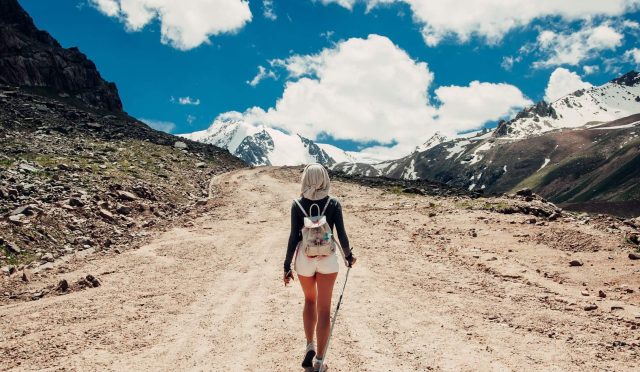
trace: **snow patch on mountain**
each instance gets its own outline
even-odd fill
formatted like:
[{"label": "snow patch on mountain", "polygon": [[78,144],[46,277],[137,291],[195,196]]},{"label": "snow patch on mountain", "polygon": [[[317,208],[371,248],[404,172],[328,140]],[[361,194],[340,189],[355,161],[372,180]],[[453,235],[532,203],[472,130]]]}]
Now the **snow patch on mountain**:
[{"label": "snow patch on mountain", "polygon": [[522,111],[513,119],[507,122],[502,122],[496,130],[496,135],[515,139],[529,137],[550,131],[565,128],[574,128],[597,122],[608,122],[640,112],[640,74],[633,71],[605,84],[587,89],[581,89],[565,96],[549,104],[543,101]]},{"label": "snow patch on mountain", "polygon": [[244,122],[242,113],[234,112],[229,112],[220,115],[208,129],[187,134],[183,134],[179,136],[196,141],[211,144],[228,149],[232,153],[251,165],[292,166],[313,163],[320,163],[330,167],[340,162],[355,162],[361,160],[334,146],[327,144],[317,144],[313,141],[299,135],[286,133],[280,130],[262,125],[254,125]]}]

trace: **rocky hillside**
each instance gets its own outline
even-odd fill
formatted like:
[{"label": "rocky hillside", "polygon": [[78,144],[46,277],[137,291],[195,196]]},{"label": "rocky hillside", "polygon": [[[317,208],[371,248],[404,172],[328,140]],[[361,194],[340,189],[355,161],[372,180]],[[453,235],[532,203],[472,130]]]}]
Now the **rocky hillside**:
[{"label": "rocky hillside", "polygon": [[[35,50],[46,44],[53,56],[41,51],[36,55],[48,55],[55,60],[38,59],[36,63],[22,57],[12,60],[3,52],[0,57],[4,65],[0,72],[6,81],[7,77],[21,77],[23,83],[57,81],[59,94],[42,94],[31,85],[19,86],[0,85],[0,268],[5,272],[24,271],[24,280],[29,281],[30,275],[52,269],[51,262],[91,252],[120,251],[137,245],[152,229],[178,223],[187,223],[209,199],[209,183],[213,175],[242,167],[246,164],[224,149],[176,137],[153,129],[121,111],[120,101],[115,87],[101,80],[92,63],[86,60],[76,67],[62,68],[69,80],[56,80],[55,72],[65,60],[64,50],[57,55],[57,43],[47,34],[39,31],[32,35],[35,39],[8,37],[3,32],[0,38],[21,41],[20,50]],[[28,16],[11,1],[1,0],[3,29],[14,29],[6,24],[7,20],[19,25],[11,35],[26,35],[32,24]],[[69,85],[79,76],[90,78],[91,72],[98,83],[91,91],[91,85],[82,85],[82,93]],[[10,74],[3,68],[7,64],[20,74]],[[29,19],[29,24],[12,21]],[[47,68],[47,61],[54,64]],[[73,94],[77,99],[68,99]]]},{"label": "rocky hillside", "polygon": [[[407,179],[429,179],[455,186],[486,193],[502,193],[528,187],[553,201],[574,209],[630,215],[640,214],[640,133],[640,114],[627,115],[631,111],[640,112],[640,103],[630,96],[630,91],[640,89],[640,81],[636,72],[631,72],[600,87],[595,87],[588,92],[578,91],[559,100],[550,105],[543,102],[521,111],[514,119],[500,124],[495,130],[445,141],[438,135],[413,153],[401,159],[376,164],[344,163],[334,166],[335,170],[354,175],[379,176]],[[609,107],[598,106],[600,111],[583,101],[588,96],[588,102],[609,102]],[[626,115],[603,123],[598,119]],[[589,111],[595,115],[592,120],[587,120]],[[612,102],[622,102],[614,110]]]},{"label": "rocky hillside", "polygon": [[103,80],[94,63],[76,48],[65,49],[45,31],[37,29],[33,21],[16,0],[0,0],[0,83],[8,85],[34,89],[41,93],[52,94],[73,101],[77,101],[89,107],[117,112],[122,111],[122,105],[115,84]]},{"label": "rocky hillside", "polygon": [[248,163],[256,166],[260,165],[291,166],[318,162],[327,166],[347,161],[355,161],[354,157],[336,147],[326,144],[319,144],[298,134],[289,134],[277,129],[264,126],[257,127],[244,122],[241,113],[229,112],[219,116],[208,129],[179,136],[203,143],[211,144],[228,149],[232,153]]},{"label": "rocky hillside", "polygon": [[25,264],[36,272],[46,268],[48,262],[86,250],[93,252],[133,246],[147,234],[149,229],[187,221],[189,214],[196,214],[198,206],[207,202],[210,179],[213,175],[241,167],[245,164],[222,149],[178,138],[152,129],[140,122],[122,115],[102,115],[65,104],[53,99],[0,86],[0,217],[0,267],[7,271]]}]

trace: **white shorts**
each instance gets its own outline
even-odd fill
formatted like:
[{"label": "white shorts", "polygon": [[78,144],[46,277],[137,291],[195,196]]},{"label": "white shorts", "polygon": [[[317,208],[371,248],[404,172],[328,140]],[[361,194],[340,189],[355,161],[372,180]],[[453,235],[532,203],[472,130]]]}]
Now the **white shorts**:
[{"label": "white shorts", "polygon": [[317,273],[326,274],[337,273],[339,270],[339,266],[337,254],[334,254],[326,256],[308,257],[305,253],[298,250],[295,261],[294,268],[298,275],[309,277],[313,277],[317,271]]}]

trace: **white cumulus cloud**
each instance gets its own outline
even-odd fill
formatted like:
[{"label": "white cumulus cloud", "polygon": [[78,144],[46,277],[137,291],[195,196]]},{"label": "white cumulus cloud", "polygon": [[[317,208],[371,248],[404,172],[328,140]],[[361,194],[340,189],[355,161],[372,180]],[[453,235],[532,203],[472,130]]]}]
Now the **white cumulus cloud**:
[{"label": "white cumulus cloud", "polygon": [[413,60],[408,54],[384,36],[370,35],[365,39],[354,38],[343,41],[316,54],[308,55],[295,55],[283,60],[271,61],[272,66],[286,69],[290,75],[283,93],[274,106],[266,110],[258,107],[251,108],[242,114],[243,121],[256,125],[263,124],[303,135],[314,140],[328,135],[336,139],[347,139],[362,143],[376,142],[386,145],[363,150],[387,156],[401,156],[407,154],[437,131],[454,134],[458,132],[481,127],[484,123],[504,117],[518,108],[531,103],[518,88],[508,84],[483,83],[475,81],[464,87],[451,86],[438,88],[435,93],[437,99],[432,103],[428,96],[434,76],[425,62]]},{"label": "white cumulus cloud", "polygon": [[277,20],[277,15],[275,12],[273,5],[273,0],[263,0],[263,16],[268,19],[273,21]]},{"label": "white cumulus cloud", "polygon": [[547,30],[540,32],[537,39],[537,47],[540,52],[546,56],[544,59],[534,62],[532,67],[540,68],[564,65],[569,65],[573,66],[578,65],[584,61],[596,57],[597,53],[606,50],[614,50],[622,44],[623,34],[608,24],[604,24],[595,26],[589,24],[575,32],[563,33]]},{"label": "white cumulus cloud", "polygon": [[177,103],[181,105],[190,105],[197,106],[201,103],[200,99],[196,98],[192,98],[189,96],[176,98],[172,96],[170,99],[171,104],[172,103]]},{"label": "white cumulus cloud", "polygon": [[499,42],[506,33],[513,29],[526,26],[534,20],[546,17],[559,17],[566,21],[585,20],[598,16],[618,16],[638,7],[640,0],[486,0],[458,0],[454,2],[450,0],[321,0],[323,4],[336,3],[351,10],[356,2],[366,3],[368,11],[377,6],[399,2],[403,2],[409,5],[413,14],[414,21],[422,26],[422,34],[425,41],[429,46],[434,46],[441,42],[444,38],[452,36],[463,42],[467,41],[473,35],[481,36],[491,43]]},{"label": "white cumulus cloud", "polygon": [[640,66],[640,49],[638,48],[633,48],[629,50],[627,50],[624,54],[624,59],[629,62],[634,63]]},{"label": "white cumulus cloud", "polygon": [[278,77],[274,70],[268,70],[264,67],[262,66],[258,66],[258,72],[251,81],[247,81],[247,84],[253,87],[257,86],[261,81],[267,78],[270,78],[275,80],[279,78]]},{"label": "white cumulus cloud", "polygon": [[435,95],[441,103],[438,109],[438,120],[444,128],[444,133],[454,133],[477,129],[481,124],[491,121],[496,121],[502,118],[515,114],[518,109],[533,103],[515,86],[504,83],[492,83],[473,81],[467,86],[445,86],[435,89]]},{"label": "white cumulus cloud", "polygon": [[140,120],[154,129],[168,133],[170,133],[174,130],[176,126],[175,123],[167,121],[163,121],[150,119],[146,119],[142,118]]},{"label": "white cumulus cloud", "polygon": [[548,102],[552,102],[566,95],[574,92],[580,89],[587,89],[593,86],[591,84],[582,80],[579,75],[564,68],[561,67],[557,68],[551,73],[548,84],[545,90],[545,100]]},{"label": "white cumulus cloud", "polygon": [[209,42],[209,37],[224,33],[231,33],[236,32],[252,19],[248,1],[244,0],[101,0],[89,0],[93,5],[105,15],[117,18],[126,24],[127,31],[139,31],[155,19],[160,20],[161,42],[182,50],[188,50]]}]

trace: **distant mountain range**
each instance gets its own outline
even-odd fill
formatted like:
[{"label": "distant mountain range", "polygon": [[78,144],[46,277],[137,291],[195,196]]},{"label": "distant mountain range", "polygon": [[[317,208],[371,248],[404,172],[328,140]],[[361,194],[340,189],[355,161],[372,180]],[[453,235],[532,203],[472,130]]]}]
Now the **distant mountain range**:
[{"label": "distant mountain range", "polygon": [[352,175],[383,176],[394,178],[435,180],[470,190],[482,190],[487,193],[503,193],[527,186],[553,201],[567,205],[578,205],[596,210],[608,211],[621,205],[635,207],[640,214],[640,112],[640,74],[632,71],[601,86],[576,91],[550,104],[543,101],[521,111],[511,120],[503,121],[493,130],[453,139],[437,134],[413,153],[400,159],[375,164],[353,163],[336,164],[332,169]]},{"label": "distant mountain range", "polygon": [[246,162],[253,165],[272,165],[276,166],[297,165],[317,162],[329,166],[344,162],[356,162],[359,158],[336,147],[328,144],[319,144],[298,134],[288,134],[283,131],[265,126],[255,126],[244,122],[240,113],[230,112],[219,116],[211,126],[206,130],[180,135],[185,138],[204,143],[211,144],[228,149],[232,153]]}]

